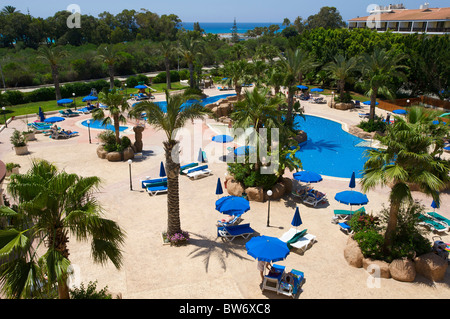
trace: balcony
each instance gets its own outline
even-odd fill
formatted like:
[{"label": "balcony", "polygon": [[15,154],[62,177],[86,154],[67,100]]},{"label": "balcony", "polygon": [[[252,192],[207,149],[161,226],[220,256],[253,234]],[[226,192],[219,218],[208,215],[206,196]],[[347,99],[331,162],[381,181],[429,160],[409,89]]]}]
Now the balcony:
[{"label": "balcony", "polygon": [[426,32],[442,32],[440,33],[448,32],[446,33],[450,32],[450,28],[438,27],[440,28],[427,28]]}]

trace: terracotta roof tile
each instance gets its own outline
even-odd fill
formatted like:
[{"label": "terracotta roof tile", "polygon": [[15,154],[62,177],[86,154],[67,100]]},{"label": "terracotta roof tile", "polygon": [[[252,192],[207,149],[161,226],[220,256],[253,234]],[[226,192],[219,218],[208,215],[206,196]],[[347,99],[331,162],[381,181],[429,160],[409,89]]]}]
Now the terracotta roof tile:
[{"label": "terracotta roof tile", "polygon": [[[393,21],[430,20],[450,20],[450,6],[445,8],[437,8],[421,9],[403,10],[393,9],[391,13],[380,13],[380,21]],[[355,18],[347,21],[366,21],[369,16]]]}]

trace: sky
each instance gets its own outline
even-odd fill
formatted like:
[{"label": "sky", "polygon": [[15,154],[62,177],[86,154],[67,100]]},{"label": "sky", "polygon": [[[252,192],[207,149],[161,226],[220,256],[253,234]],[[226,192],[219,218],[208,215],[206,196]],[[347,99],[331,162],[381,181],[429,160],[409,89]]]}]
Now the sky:
[{"label": "sky", "polygon": [[[44,18],[54,15],[56,11],[67,10],[68,5],[75,4],[79,6],[82,14],[87,14],[97,17],[99,13],[106,11],[116,15],[124,9],[140,11],[141,7],[159,15],[175,13],[183,22],[232,22],[235,17],[237,22],[275,22],[282,23],[284,18],[288,18],[292,23],[298,15],[305,20],[308,16],[318,13],[321,7],[328,6],[337,8],[344,20],[348,20],[360,16],[368,16],[367,7],[372,4],[385,5],[401,3],[408,9],[419,9],[420,5],[425,3],[425,0],[400,0],[396,2],[392,0],[312,0],[201,0],[76,0],[0,0],[0,8],[11,4],[23,13],[30,12],[31,16]],[[429,0],[430,7],[450,7],[450,0]]]}]

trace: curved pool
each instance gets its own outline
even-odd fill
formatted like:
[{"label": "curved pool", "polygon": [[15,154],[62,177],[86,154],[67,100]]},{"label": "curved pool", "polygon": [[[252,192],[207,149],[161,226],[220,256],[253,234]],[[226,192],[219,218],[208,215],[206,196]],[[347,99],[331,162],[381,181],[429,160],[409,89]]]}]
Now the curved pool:
[{"label": "curved pool", "polygon": [[[115,131],[114,125],[111,124],[103,125],[101,120],[92,120],[91,118],[90,122],[89,127],[93,129],[101,129],[106,130],[104,129]],[[121,132],[127,129],[129,127],[125,126],[119,126],[119,131]],[[87,120],[86,120],[81,123],[81,124],[86,127],[88,127]]]},{"label": "curved pool", "polygon": [[342,129],[342,124],[334,121],[319,117],[310,115],[304,115],[306,119],[296,116],[294,123],[296,129],[301,129],[307,133],[307,140],[306,144],[302,145],[296,156],[301,159],[303,165],[303,169],[313,171],[322,175],[343,178],[350,178],[354,170],[356,178],[361,178],[364,164],[366,160],[363,153],[370,148],[366,141],[347,132]]},{"label": "curved pool", "polygon": [[[224,99],[230,96],[234,96],[237,94],[223,94],[215,96],[211,96],[207,97],[204,99],[200,100],[199,104],[203,106],[214,103],[222,99]],[[166,101],[158,101],[160,102],[155,102],[155,104],[158,104],[163,111],[166,112],[167,108],[166,109],[167,103]],[[196,100],[188,100],[187,102],[182,105],[190,105],[194,103],[195,102],[199,102]]]}]

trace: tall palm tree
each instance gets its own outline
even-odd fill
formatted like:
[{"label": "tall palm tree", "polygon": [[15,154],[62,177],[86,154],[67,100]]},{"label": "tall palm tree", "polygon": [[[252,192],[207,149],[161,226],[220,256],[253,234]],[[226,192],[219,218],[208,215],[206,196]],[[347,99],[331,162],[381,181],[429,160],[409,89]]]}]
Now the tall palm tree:
[{"label": "tall palm tree", "polygon": [[305,74],[314,68],[317,64],[312,56],[307,51],[297,48],[295,51],[291,49],[287,49],[284,55],[280,55],[280,64],[285,74],[285,84],[288,88],[288,106],[286,118],[286,123],[292,123],[293,119],[294,93],[297,89],[295,85],[297,83],[302,83],[303,74]]},{"label": "tall palm tree", "polygon": [[98,58],[102,60],[107,66],[110,79],[110,89],[114,89],[114,66],[117,62],[118,56],[116,52],[111,45],[103,45],[98,48]]},{"label": "tall palm tree", "polygon": [[387,98],[393,98],[394,94],[390,86],[394,78],[405,79],[405,75],[401,70],[408,68],[404,65],[400,64],[404,57],[403,55],[393,53],[393,51],[386,51],[386,49],[376,48],[371,54],[367,53],[362,55],[357,63],[361,66],[360,67],[362,86],[366,91],[366,95],[370,97],[371,102],[370,107],[369,119],[375,119],[375,107],[376,99],[380,93]]},{"label": "tall palm tree", "polygon": [[1,12],[1,13],[6,14],[19,13],[20,11],[21,10],[16,10],[16,7],[9,5],[5,5],[7,6],[4,6]]},{"label": "tall palm tree", "polygon": [[168,90],[165,90],[167,105],[167,112],[163,111],[158,104],[149,101],[145,101],[135,106],[130,112],[130,116],[138,118],[142,112],[147,112],[148,123],[157,129],[164,131],[167,139],[163,142],[165,153],[165,169],[166,167],[168,194],[168,225],[167,232],[170,236],[181,232],[181,228],[179,202],[179,183],[178,179],[180,171],[180,165],[178,157],[179,149],[178,142],[175,138],[176,131],[184,126],[186,121],[202,117],[208,113],[208,109],[197,103],[185,105],[184,103],[190,99],[199,99],[199,97],[179,94],[170,95]]},{"label": "tall palm tree", "polygon": [[324,68],[324,70],[328,71],[331,78],[337,81],[337,85],[340,96],[340,101],[344,100],[345,89],[345,85],[352,77],[354,71],[356,70],[357,60],[354,56],[347,59],[344,55],[338,54],[340,55],[335,56],[334,61],[327,64]]},{"label": "tall palm tree", "polygon": [[246,60],[239,60],[235,61],[226,61],[223,68],[226,79],[222,81],[225,85],[234,87],[238,100],[242,99],[241,98],[242,86],[246,83],[251,83],[252,79],[251,71],[251,67]]},{"label": "tall palm tree", "polygon": [[274,89],[275,96],[279,94],[280,90],[280,89],[284,82],[284,74],[280,68],[275,66],[270,69],[269,70],[266,79],[266,84]]},{"label": "tall palm tree", "polygon": [[397,225],[398,213],[402,202],[412,200],[410,185],[414,184],[419,186],[422,192],[432,197],[439,204],[439,192],[448,183],[450,167],[449,162],[429,154],[434,139],[425,133],[419,125],[411,124],[398,117],[395,124],[387,126],[386,136],[375,136],[385,147],[377,149],[370,149],[367,154],[368,159],[365,164],[363,177],[361,181],[364,192],[372,189],[379,185],[392,187],[389,198],[389,217],[385,237],[384,249],[386,254],[390,253]]},{"label": "tall palm tree", "polygon": [[[70,264],[68,247],[69,235],[78,240],[91,242],[91,252],[94,262],[104,264],[109,260],[120,270],[122,263],[122,253],[120,247],[123,243],[125,235],[116,222],[101,217],[101,207],[93,195],[94,191],[99,188],[100,182],[98,177],[84,177],[58,170],[53,164],[43,160],[33,160],[31,169],[25,174],[13,174],[8,187],[8,191],[18,204],[14,209],[4,206],[0,208],[0,216],[13,219],[13,228],[0,231],[0,256],[5,257],[7,261],[0,266],[0,280],[2,284],[2,289],[10,298],[29,298],[41,294],[40,287],[47,287],[57,284],[59,299],[69,299],[69,289],[67,285]],[[43,248],[47,250],[39,257]]]},{"label": "tall palm tree", "polygon": [[43,60],[49,64],[51,68],[52,76],[54,82],[55,90],[56,100],[61,100],[61,95],[59,81],[59,65],[62,59],[68,55],[67,51],[65,51],[58,47],[42,46],[38,50],[38,58]]},{"label": "tall palm tree", "polygon": [[162,54],[164,57],[164,61],[166,72],[166,86],[167,90],[171,90],[170,66],[170,58],[173,53],[174,48],[170,41],[164,41],[160,43],[160,47],[159,49]]},{"label": "tall palm tree", "polygon": [[201,53],[202,49],[201,47],[202,43],[199,39],[194,38],[193,36],[186,35],[180,39],[178,51],[185,60],[188,65],[190,76],[190,87],[193,88],[195,87],[194,74],[194,62],[197,56]]},{"label": "tall palm tree", "polygon": [[105,110],[103,108],[99,108],[93,111],[92,116],[94,120],[103,120],[102,125],[112,124],[114,125],[116,141],[116,143],[120,143],[120,123],[126,123],[127,120],[124,114],[130,107],[125,96],[117,92],[114,89],[110,92],[106,93],[100,92],[99,95],[99,100],[104,104],[108,106],[109,117],[105,114]]}]

